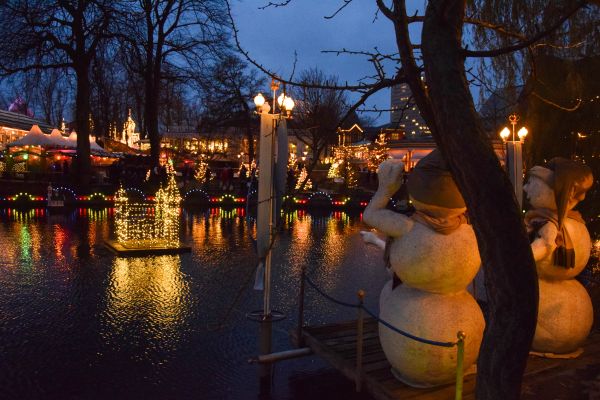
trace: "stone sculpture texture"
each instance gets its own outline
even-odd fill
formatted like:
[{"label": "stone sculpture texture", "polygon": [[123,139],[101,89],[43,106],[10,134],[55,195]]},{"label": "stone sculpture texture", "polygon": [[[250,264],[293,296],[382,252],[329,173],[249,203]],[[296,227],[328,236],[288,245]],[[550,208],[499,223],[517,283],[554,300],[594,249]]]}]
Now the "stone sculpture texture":
[{"label": "stone sculpture texture", "polygon": [[593,181],[591,170],[586,166],[571,160],[554,158],[545,166],[534,166],[528,173],[528,182],[523,186],[532,209],[525,214],[526,226],[532,240],[532,251],[535,259],[539,282],[539,304],[537,325],[532,347],[535,353],[552,357],[572,357],[581,352],[580,347],[590,331],[593,321],[593,310],[590,298],[584,287],[574,279],[585,267],[589,259],[591,250],[591,241],[589,233],[579,213],[572,210],[585,196],[586,191],[591,188]]},{"label": "stone sculpture texture", "polygon": [[[443,342],[453,342],[457,340],[457,331],[466,332],[464,368],[473,367],[476,362],[485,324],[481,310],[475,300],[466,289],[480,268],[480,258],[473,228],[466,222],[464,202],[438,150],[421,160],[408,179],[408,191],[417,212],[409,217],[386,208],[390,198],[400,188],[404,166],[399,160],[386,160],[378,169],[379,187],[364,213],[365,222],[389,237],[385,252],[389,254],[389,264],[393,277],[384,287],[380,295],[380,317],[397,328],[422,338]],[[440,347],[418,342],[403,336],[380,324],[379,331],[381,344],[396,377],[405,383],[417,387],[431,387],[454,381],[456,370],[456,347]]]}]

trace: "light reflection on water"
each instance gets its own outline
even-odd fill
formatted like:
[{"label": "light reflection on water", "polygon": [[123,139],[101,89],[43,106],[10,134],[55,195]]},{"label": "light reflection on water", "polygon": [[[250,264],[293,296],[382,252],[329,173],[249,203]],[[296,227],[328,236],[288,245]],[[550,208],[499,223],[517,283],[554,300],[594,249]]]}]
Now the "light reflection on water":
[{"label": "light reflection on water", "polygon": [[[0,210],[0,299],[0,385],[3,389],[2,398],[232,398],[255,398],[257,391],[256,368],[245,361],[256,354],[258,325],[245,319],[245,314],[262,306],[262,293],[251,290],[257,261],[254,248],[255,223],[243,208],[224,210],[214,208],[200,211],[182,210],[181,238],[192,246],[192,254],[143,258],[117,258],[103,246],[103,241],[112,237],[113,210],[76,209],[62,213],[44,210]],[[318,215],[298,211],[285,215],[274,249],[273,282],[273,304],[289,316],[274,327],[274,350],[289,349],[288,331],[295,326],[298,281],[302,267],[312,272],[313,279],[333,294],[352,299],[357,288],[365,288],[373,295],[373,305],[385,275],[379,268],[364,268],[364,264],[380,265],[381,252],[362,246],[359,235],[360,218],[341,213]],[[323,362],[313,359],[304,359],[277,367],[276,399],[298,398],[288,380],[326,366]],[[306,319],[309,323],[354,318],[354,310],[340,310],[313,293],[306,293]]]},{"label": "light reflection on water", "polygon": [[[200,211],[182,210],[181,238],[192,246],[191,254],[142,258],[117,258],[104,247],[103,241],[112,237],[113,215],[111,210],[78,209],[62,214],[38,210],[0,210],[0,351],[0,386],[3,390],[2,398],[157,398],[239,399],[257,398],[257,367],[248,365],[246,360],[256,355],[258,326],[245,318],[245,314],[262,306],[262,293],[252,290],[257,260],[254,249],[255,222],[242,208],[227,210],[214,208]],[[379,292],[387,277],[383,267],[381,250],[363,245],[358,231],[364,228],[359,215],[352,216],[341,212],[314,214],[299,210],[282,216],[283,226],[278,231],[273,257],[273,306],[289,317],[274,326],[274,350],[289,349],[288,331],[296,327],[297,291],[301,269],[306,268],[312,278],[323,290],[344,301],[355,302],[357,289],[367,290],[367,306],[375,310]],[[314,357],[277,364],[273,399],[302,399],[307,397],[304,381],[325,397],[352,399],[352,384],[329,372],[322,373],[326,365]],[[307,288],[305,304],[307,323],[314,324],[355,318],[355,310],[339,308]]]},{"label": "light reflection on water", "polygon": [[139,329],[140,339],[161,341],[163,345],[176,346],[180,335],[180,328],[185,325],[190,306],[188,286],[180,270],[180,260],[178,256],[168,256],[163,256],[144,258],[114,258],[107,288],[106,310],[103,314],[102,336],[109,341],[119,341],[125,331]]}]

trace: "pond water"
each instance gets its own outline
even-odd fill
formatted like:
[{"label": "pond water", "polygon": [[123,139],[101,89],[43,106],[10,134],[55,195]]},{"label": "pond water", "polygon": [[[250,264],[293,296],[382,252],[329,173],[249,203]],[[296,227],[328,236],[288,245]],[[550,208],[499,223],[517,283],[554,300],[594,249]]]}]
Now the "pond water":
[{"label": "pond water", "polygon": [[[258,323],[246,319],[247,312],[262,308],[262,293],[253,289],[257,259],[253,248],[254,222],[243,217],[243,209],[227,211],[218,209],[183,213],[181,237],[193,247],[190,254],[142,258],[117,258],[103,246],[103,241],[111,236],[113,226],[112,210],[79,209],[67,214],[49,214],[43,210],[0,210],[0,355],[0,385],[3,398],[57,398],[238,399],[257,398],[259,368],[246,362],[257,354]],[[297,288],[302,265],[312,270],[311,277],[324,291],[354,303],[358,288],[367,290],[367,303],[376,308],[378,294],[386,278],[380,250],[363,245],[358,231],[363,227],[359,217],[340,213],[313,215],[300,211],[286,216],[274,250],[272,307],[285,313],[288,318],[274,325],[274,350],[290,349],[288,331],[295,327],[297,315]],[[314,357],[278,363],[274,370],[273,399],[302,399],[315,394],[353,398],[353,385]],[[355,318],[355,310],[340,308],[307,289],[306,318],[310,324]]]},{"label": "pond water", "polygon": [[[246,362],[258,353],[258,324],[245,318],[247,313],[262,308],[262,293],[253,289],[257,260],[252,239],[255,233],[254,220],[245,218],[243,209],[228,210],[183,211],[180,237],[193,246],[190,254],[142,258],[117,258],[103,246],[103,241],[113,236],[113,213],[111,209],[78,209],[66,214],[48,214],[44,209],[22,210],[0,209],[0,343],[0,397],[14,399],[44,398],[79,399],[121,398],[136,399],[249,399],[258,397],[258,367]],[[378,295],[386,279],[381,250],[363,245],[359,232],[364,227],[359,216],[338,212],[318,215],[298,211],[286,215],[274,249],[273,288],[272,307],[288,315],[286,319],[273,325],[274,351],[289,349],[288,331],[296,326],[298,285],[301,267],[307,267],[312,278],[324,291],[344,301],[355,302],[357,289],[365,289],[367,306],[377,310]],[[274,369],[272,399],[360,399],[368,397],[354,394],[352,384],[315,356],[278,363]],[[306,323],[313,324],[355,318],[355,309],[339,308],[307,288],[306,303]]]}]

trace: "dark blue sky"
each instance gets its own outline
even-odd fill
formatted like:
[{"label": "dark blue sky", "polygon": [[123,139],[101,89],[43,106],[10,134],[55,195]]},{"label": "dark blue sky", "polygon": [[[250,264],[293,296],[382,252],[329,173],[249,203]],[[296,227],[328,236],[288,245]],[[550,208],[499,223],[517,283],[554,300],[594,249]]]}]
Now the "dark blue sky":
[{"label": "dark blue sky", "polygon": [[[373,22],[377,8],[375,0],[355,0],[332,20],[323,18],[333,13],[342,4],[342,0],[293,0],[285,7],[270,7],[263,10],[258,8],[267,4],[269,0],[232,0],[232,7],[234,16],[240,35],[240,40],[244,48],[260,63],[285,77],[289,77],[294,59],[294,50],[299,54],[295,73],[315,66],[329,74],[337,75],[342,82],[346,81],[350,84],[355,84],[362,77],[374,74],[374,69],[364,56],[322,54],[321,50],[338,50],[344,48],[351,50],[371,50],[376,46],[384,53],[393,53],[397,51],[392,24],[382,14]],[[368,105],[386,109],[390,106],[390,90],[384,90],[370,98]],[[408,1],[412,12],[417,9],[422,12],[424,8],[424,1]],[[385,113],[376,120],[380,124],[389,122],[389,113]],[[391,77],[394,72],[394,67],[388,64],[386,73]],[[415,25],[414,40],[418,43],[419,27]]]}]

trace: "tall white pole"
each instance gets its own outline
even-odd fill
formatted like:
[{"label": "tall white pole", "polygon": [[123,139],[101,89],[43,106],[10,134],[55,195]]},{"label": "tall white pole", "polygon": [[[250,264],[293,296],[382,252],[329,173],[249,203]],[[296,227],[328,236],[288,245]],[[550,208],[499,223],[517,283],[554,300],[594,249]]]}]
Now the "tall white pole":
[{"label": "tall white pole", "polygon": [[522,149],[522,145],[520,141],[507,141],[507,162],[509,177],[513,186],[516,198],[521,209],[523,205],[523,170]]},{"label": "tall white pole", "polygon": [[259,259],[263,260],[265,269],[264,278],[264,302],[263,316],[267,317],[271,315],[270,300],[270,284],[271,262],[270,249],[273,218],[273,170],[274,162],[273,158],[274,142],[274,117],[263,108],[261,115],[259,150],[259,169],[258,192],[257,229],[257,251]]}]

